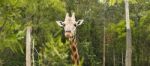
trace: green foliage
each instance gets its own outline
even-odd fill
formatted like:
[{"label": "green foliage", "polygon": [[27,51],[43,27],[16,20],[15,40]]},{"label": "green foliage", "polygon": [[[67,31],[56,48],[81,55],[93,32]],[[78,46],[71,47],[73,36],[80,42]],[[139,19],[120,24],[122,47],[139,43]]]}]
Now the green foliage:
[{"label": "green foliage", "polygon": [[[117,4],[119,4],[124,2],[124,0],[108,0],[108,4],[109,6],[113,6]],[[134,4],[138,3],[137,0],[129,0],[129,3]],[[104,2],[107,2],[107,0],[99,0],[100,3],[107,4]]]},{"label": "green foliage", "polygon": [[[35,66],[72,66],[70,55],[69,43],[64,37],[62,32],[63,30],[56,24],[55,20],[60,20],[64,21],[65,13],[72,10],[76,13],[76,19],[84,19],[84,24],[78,27],[77,28],[77,36],[78,46],[80,58],[80,66],[101,66],[103,62],[102,60],[103,56],[103,35],[104,37],[103,31],[104,23],[105,21],[106,32],[105,37],[106,35],[106,66],[124,66],[124,62],[125,52],[125,47],[126,33],[124,15],[124,0],[75,0],[20,0],[0,0],[0,66],[25,66],[25,42],[26,26],[31,25],[32,27],[32,38],[34,39],[35,45],[34,54]],[[129,0],[130,8],[130,14],[131,20],[130,18],[132,32],[133,44],[133,55],[132,60],[133,66],[146,66],[150,65],[149,59],[150,55],[149,51],[150,43],[150,22],[149,24],[150,18],[150,4],[148,0]]]},{"label": "green foliage", "polygon": [[[1,45],[0,43],[1,47],[0,45],[1,48],[0,48],[2,52],[5,48],[9,48],[13,51],[15,52],[22,51],[20,52],[24,53],[23,50],[23,44],[21,44],[22,40],[23,38],[24,40],[25,31],[21,31],[20,27],[22,27],[18,24],[13,24],[13,26],[9,27],[11,25],[5,26],[5,30],[6,30],[8,31],[4,31],[0,33],[1,38],[0,39]],[[6,40],[3,40],[4,39]]]},{"label": "green foliage", "polygon": [[55,38],[50,35],[47,37],[51,38],[49,40],[44,47],[44,48],[41,49],[40,54],[39,54],[42,59],[39,60],[43,60],[39,63],[43,66],[48,66],[46,65],[55,66],[61,66],[59,65],[64,66],[68,65],[68,58],[67,60],[68,56],[68,53],[69,45],[68,41],[67,43],[62,43],[61,41],[61,37],[60,36],[56,38]]}]

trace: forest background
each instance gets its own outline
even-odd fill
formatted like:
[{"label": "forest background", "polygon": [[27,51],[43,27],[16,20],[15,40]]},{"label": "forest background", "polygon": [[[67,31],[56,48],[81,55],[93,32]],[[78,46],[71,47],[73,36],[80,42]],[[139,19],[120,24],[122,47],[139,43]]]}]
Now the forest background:
[{"label": "forest background", "polygon": [[[65,14],[71,10],[75,12],[77,20],[80,19],[84,19],[84,24],[77,28],[77,36],[78,46],[80,57],[80,61],[82,64],[82,66],[102,66],[103,62],[103,57],[105,57],[105,66],[125,66],[126,43],[126,29],[125,24],[126,26],[125,17],[125,5],[123,0],[67,0],[0,0],[0,66],[25,66],[25,53],[26,43],[25,45],[26,37],[26,29],[28,25],[32,26],[32,46],[34,49],[32,47],[32,64],[35,66],[70,66],[71,62],[69,54],[70,52],[69,43],[63,35],[63,29],[56,24],[56,20],[64,20]],[[130,22],[131,26],[132,38],[132,66],[150,66],[150,51],[149,53],[150,47],[150,0],[129,0]],[[102,54],[105,53],[105,56]],[[104,50],[105,45],[105,52]]]}]

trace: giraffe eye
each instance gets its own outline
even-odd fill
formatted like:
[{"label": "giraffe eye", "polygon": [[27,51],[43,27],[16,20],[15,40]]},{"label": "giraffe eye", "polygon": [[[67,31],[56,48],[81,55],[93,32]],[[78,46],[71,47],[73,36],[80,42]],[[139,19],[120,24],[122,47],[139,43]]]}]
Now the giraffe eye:
[{"label": "giraffe eye", "polygon": [[65,24],[62,25],[65,26]]},{"label": "giraffe eye", "polygon": [[78,25],[74,24],[75,27]]}]

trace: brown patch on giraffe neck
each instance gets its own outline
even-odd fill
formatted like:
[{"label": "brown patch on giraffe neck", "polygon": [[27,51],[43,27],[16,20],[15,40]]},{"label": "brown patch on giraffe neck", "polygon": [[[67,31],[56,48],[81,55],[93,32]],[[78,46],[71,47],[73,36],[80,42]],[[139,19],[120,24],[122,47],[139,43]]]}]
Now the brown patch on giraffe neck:
[{"label": "brown patch on giraffe neck", "polygon": [[74,36],[68,36],[67,38],[69,39],[70,43],[74,40]]},{"label": "brown patch on giraffe neck", "polygon": [[79,57],[77,45],[76,38],[74,37],[70,38],[69,37],[70,44],[71,54],[71,58],[74,65],[77,66],[79,65]]}]

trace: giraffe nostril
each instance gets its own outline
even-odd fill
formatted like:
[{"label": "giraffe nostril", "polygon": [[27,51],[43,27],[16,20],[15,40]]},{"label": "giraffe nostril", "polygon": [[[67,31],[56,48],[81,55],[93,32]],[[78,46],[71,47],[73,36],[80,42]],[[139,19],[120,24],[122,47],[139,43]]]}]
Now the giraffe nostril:
[{"label": "giraffe nostril", "polygon": [[72,32],[70,31],[64,31],[70,33]]}]

